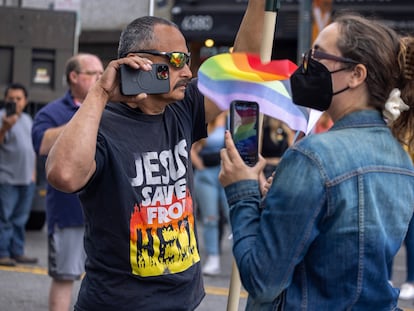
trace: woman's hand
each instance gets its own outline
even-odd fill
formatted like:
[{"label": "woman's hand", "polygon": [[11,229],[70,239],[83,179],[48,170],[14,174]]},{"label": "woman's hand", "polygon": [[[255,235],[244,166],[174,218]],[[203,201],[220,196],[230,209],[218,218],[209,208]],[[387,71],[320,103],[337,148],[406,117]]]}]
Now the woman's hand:
[{"label": "woman's hand", "polygon": [[229,131],[226,131],[225,136],[225,144],[226,148],[222,149],[220,153],[221,157],[221,170],[219,175],[219,179],[223,187],[239,181],[244,180],[250,179],[259,180],[259,176],[266,164],[266,160],[261,156],[259,156],[259,161],[255,166],[251,167],[244,163],[244,162],[240,156],[238,151],[235,146],[233,140]]},{"label": "woman's hand", "polygon": [[270,176],[266,179],[264,174],[262,173],[261,172],[259,180],[260,182],[260,186],[262,197],[265,197],[269,190],[272,184],[275,173],[274,171],[271,176]]}]

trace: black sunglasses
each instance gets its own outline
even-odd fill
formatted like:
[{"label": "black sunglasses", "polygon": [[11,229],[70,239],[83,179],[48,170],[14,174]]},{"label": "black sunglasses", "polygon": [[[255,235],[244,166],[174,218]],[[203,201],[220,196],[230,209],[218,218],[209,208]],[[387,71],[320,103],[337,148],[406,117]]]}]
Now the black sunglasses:
[{"label": "black sunglasses", "polygon": [[360,62],[351,59],[330,54],[320,51],[316,49],[310,49],[308,52],[303,54],[302,65],[302,71],[305,75],[306,74],[308,70],[308,66],[310,58],[315,59],[323,59],[335,61],[345,63],[360,64]]},{"label": "black sunglasses", "polygon": [[128,53],[141,53],[148,54],[156,56],[163,56],[168,58],[169,64],[176,68],[183,68],[186,64],[189,65],[190,63],[191,55],[190,53],[178,52],[162,52],[155,50],[141,50],[137,51],[133,51]]}]

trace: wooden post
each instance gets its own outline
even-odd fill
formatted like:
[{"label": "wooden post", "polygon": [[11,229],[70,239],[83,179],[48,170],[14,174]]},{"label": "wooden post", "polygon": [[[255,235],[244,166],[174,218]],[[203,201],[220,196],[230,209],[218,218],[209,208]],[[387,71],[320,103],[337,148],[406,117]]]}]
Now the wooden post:
[{"label": "wooden post", "polygon": [[[273,43],[274,36],[278,11],[280,7],[280,0],[266,0],[264,20],[264,24],[263,35],[260,50],[260,55],[262,63],[270,62],[272,53]],[[239,305],[241,286],[241,282],[239,272],[235,260],[233,259],[231,276],[228,301],[227,307],[227,311],[237,311]],[[263,123],[263,115],[264,114],[260,113],[259,120],[259,127],[261,130]],[[261,150],[262,140],[262,131],[260,131],[259,138],[259,150]]]}]

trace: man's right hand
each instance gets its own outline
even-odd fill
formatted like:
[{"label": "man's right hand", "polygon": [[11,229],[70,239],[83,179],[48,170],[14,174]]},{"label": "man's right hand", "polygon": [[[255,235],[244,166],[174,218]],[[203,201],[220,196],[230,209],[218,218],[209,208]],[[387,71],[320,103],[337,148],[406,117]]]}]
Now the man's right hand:
[{"label": "man's right hand", "polygon": [[104,72],[93,88],[97,91],[97,88],[101,89],[106,95],[108,101],[121,102],[126,102],[130,103],[139,102],[146,98],[147,94],[143,93],[133,96],[126,96],[121,94],[120,87],[120,65],[125,64],[135,69],[139,69],[147,71],[151,70],[152,61],[146,58],[144,58],[131,54],[124,58],[119,59],[111,61],[106,68]]}]

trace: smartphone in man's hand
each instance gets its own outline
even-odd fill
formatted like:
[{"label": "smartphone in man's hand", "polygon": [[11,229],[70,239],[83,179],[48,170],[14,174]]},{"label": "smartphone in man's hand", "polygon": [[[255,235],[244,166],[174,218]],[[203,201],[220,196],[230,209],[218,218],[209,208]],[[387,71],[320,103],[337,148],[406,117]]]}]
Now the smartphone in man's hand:
[{"label": "smartphone in man's hand", "polygon": [[16,103],[12,101],[6,101],[4,105],[6,113],[7,118],[8,117],[12,115],[16,114]]},{"label": "smartphone in man's hand", "polygon": [[161,94],[170,92],[169,72],[169,68],[167,64],[153,64],[151,71],[146,71],[138,69],[135,69],[127,65],[121,65],[120,69],[121,83],[121,93],[124,95],[136,95],[141,93],[152,94]]},{"label": "smartphone in man's hand", "polygon": [[253,167],[258,161],[258,148],[259,126],[259,107],[256,102],[237,100],[231,103],[230,108],[230,129],[234,143],[240,155],[246,164]]}]

